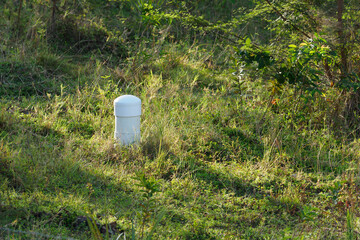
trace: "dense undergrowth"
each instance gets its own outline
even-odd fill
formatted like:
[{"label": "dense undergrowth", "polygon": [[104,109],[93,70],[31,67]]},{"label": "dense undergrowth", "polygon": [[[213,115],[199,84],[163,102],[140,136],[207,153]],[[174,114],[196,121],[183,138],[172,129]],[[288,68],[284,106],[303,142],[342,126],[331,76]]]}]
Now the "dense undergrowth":
[{"label": "dense undergrowth", "polygon": [[[53,20],[51,13],[52,5],[44,1],[24,1],[21,11],[10,1],[2,1],[1,5],[0,102],[0,237],[6,239],[51,239],[59,236],[65,239],[116,239],[119,235],[131,239],[358,239],[360,232],[359,195],[360,185],[358,127],[342,122],[343,104],[348,97],[341,89],[328,87],[321,94],[284,84],[274,92],[274,84],[264,80],[266,75],[248,75],[234,76],[232,68],[239,66],[234,62],[235,48],[215,31],[206,32],[198,28],[208,21],[230,21],[241,9],[245,12],[256,3],[242,1],[243,6],[233,1],[202,1],[196,2],[152,1],[105,1],[60,1]],[[141,126],[142,136],[140,145],[126,148],[114,145],[113,133],[114,129],[113,100],[122,94],[132,94],[141,98],[143,111]],[[241,29],[248,34],[254,34],[260,43],[270,36],[263,24],[258,23],[260,30],[253,30],[256,21]],[[162,5],[162,15],[155,4]],[[259,31],[264,31],[263,37],[259,37]]]}]

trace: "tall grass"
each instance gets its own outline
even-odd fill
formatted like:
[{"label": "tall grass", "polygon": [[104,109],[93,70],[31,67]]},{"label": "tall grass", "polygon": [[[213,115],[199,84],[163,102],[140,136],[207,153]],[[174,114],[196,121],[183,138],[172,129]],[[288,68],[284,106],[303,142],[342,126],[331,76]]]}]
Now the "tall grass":
[{"label": "tall grass", "polygon": [[[98,234],[96,227],[116,222],[118,232],[108,238],[114,238],[122,233],[140,238],[169,239],[354,239],[359,236],[359,201],[357,194],[359,187],[359,140],[335,132],[333,123],[324,121],[325,115],[331,113],[328,101],[320,97],[310,102],[307,95],[294,95],[291,88],[285,88],[275,101],[266,84],[260,79],[241,81],[232,77],[230,70],[231,48],[217,44],[210,45],[184,41],[159,41],[158,34],[151,42],[138,44],[136,49],[130,49],[130,56],[112,54],[79,46],[66,50],[48,45],[47,41],[37,42],[37,48],[33,48],[34,39],[11,43],[4,34],[5,55],[1,55],[0,70],[0,228],[0,237],[20,239],[26,238],[22,232],[37,232],[47,235],[86,239],[96,236],[106,239],[106,234]],[[126,148],[114,145],[113,133],[114,129],[113,100],[122,94],[132,94],[142,98],[141,144]],[[159,183],[159,189],[151,198],[151,203],[144,201],[144,187],[136,176],[141,171],[146,179]],[[94,222],[78,224],[79,220],[90,216]],[[204,3],[199,3],[193,11],[203,11]],[[18,232],[9,233],[1,228],[8,228]],[[162,36],[171,39],[170,31]],[[328,97],[338,97],[336,91]],[[219,5],[231,2],[217,1]]]}]

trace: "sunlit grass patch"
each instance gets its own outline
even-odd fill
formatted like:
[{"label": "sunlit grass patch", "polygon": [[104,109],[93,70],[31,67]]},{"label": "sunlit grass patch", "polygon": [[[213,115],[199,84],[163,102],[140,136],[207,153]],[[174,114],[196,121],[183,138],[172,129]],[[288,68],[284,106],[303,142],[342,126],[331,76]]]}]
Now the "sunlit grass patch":
[{"label": "sunlit grass patch", "polygon": [[[130,237],[134,228],[137,235],[153,233],[154,238],[214,239],[295,238],[341,237],[349,226],[357,231],[357,191],[359,186],[357,139],[349,143],[340,140],[326,126],[322,128],[302,122],[297,126],[294,121],[298,116],[286,105],[295,100],[286,98],[286,94],[275,105],[263,82],[246,82],[240,87],[224,73],[205,64],[210,55],[193,49],[180,51],[169,48],[170,58],[164,55],[152,63],[148,62],[133,72],[133,65],[112,66],[95,55],[76,64],[50,53],[40,58],[38,64],[56,77],[74,82],[54,85],[55,91],[14,98],[8,95],[1,95],[0,130],[0,177],[0,211],[2,224],[15,229],[31,230],[56,235],[90,237],[89,226],[77,226],[77,218],[91,217],[101,224],[113,222]],[[113,134],[114,130],[113,99],[124,94],[138,95],[142,100],[141,143],[127,148],[114,145]],[[159,188],[150,199],[144,200],[146,185],[139,183],[138,174],[144,174],[146,181],[159,183]],[[353,214],[348,226],[344,224],[349,209]],[[319,116],[310,114],[307,118],[317,120]],[[66,67],[62,70],[56,68],[56,63]]]}]

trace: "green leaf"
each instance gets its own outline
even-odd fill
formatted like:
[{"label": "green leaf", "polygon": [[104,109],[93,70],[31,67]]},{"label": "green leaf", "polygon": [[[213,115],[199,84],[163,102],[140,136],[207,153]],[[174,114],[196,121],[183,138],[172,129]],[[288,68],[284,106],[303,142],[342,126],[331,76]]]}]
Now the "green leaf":
[{"label": "green leaf", "polygon": [[293,44],[289,45],[289,48],[297,48],[297,46]]},{"label": "green leaf", "polygon": [[245,42],[245,45],[250,46],[251,44],[251,39],[249,38],[247,38]]}]

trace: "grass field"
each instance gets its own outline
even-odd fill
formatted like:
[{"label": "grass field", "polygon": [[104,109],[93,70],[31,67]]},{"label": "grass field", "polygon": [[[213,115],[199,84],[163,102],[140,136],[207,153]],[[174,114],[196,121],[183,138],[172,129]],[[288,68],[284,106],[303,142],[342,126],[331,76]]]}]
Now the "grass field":
[{"label": "grass field", "polygon": [[[127,68],[107,68],[106,63],[92,57],[75,63],[76,56],[58,56],[45,52],[22,61],[8,58],[1,65],[3,79],[8,82],[2,85],[1,110],[1,216],[2,235],[9,239],[26,239],[32,235],[8,233],[5,228],[86,239],[92,234],[87,224],[75,224],[79,217],[90,216],[100,224],[116,222],[119,231],[124,231],[129,238],[134,230],[137,238],[145,237],[152,232],[155,239],[303,239],[340,239],[359,232],[359,177],[358,172],[359,140],[346,141],[333,135],[329,129],[316,126],[316,114],[308,116],[315,119],[312,125],[292,124],[296,113],[275,108],[293,104],[296,100],[283,95],[277,105],[272,104],[266,90],[259,82],[247,82],[239,89],[224,71],[211,68],[205,63],[211,54],[189,46],[180,49],[168,48],[168,55],[141,66],[141,73],[136,76]],[[127,147],[114,147],[113,133],[114,129],[113,100],[123,94],[133,94],[141,98],[143,111],[141,127],[142,139],[139,146]],[[147,183],[152,183],[159,188],[147,189]],[[155,192],[150,198],[142,190]],[[27,69],[23,77],[18,69]],[[140,182],[141,173],[146,180]],[[25,80],[34,81],[24,85]]]},{"label": "grass field", "polygon": [[[360,235],[360,143],[355,129],[341,134],[327,121],[333,112],[330,101],[340,95],[334,88],[328,91],[325,98],[312,98],[287,87],[275,98],[269,90],[270,86],[259,77],[255,78],[235,79],[228,67],[232,48],[205,43],[173,42],[156,42],[153,48],[142,48],[137,52],[120,60],[112,55],[103,55],[95,51],[81,52],[67,51],[41,43],[27,42],[12,42],[3,38],[4,46],[0,58],[0,239],[116,239],[121,234],[129,239],[359,239]],[[115,146],[113,104],[115,97],[130,93],[142,99],[141,144],[129,147]]]}]

